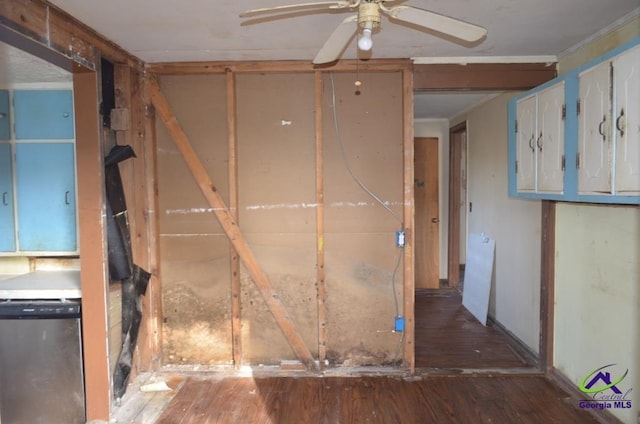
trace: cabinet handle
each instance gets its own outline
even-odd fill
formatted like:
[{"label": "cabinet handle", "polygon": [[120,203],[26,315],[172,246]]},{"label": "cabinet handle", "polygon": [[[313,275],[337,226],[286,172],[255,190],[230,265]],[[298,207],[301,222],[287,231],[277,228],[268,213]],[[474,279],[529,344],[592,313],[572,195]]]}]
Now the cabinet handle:
[{"label": "cabinet handle", "polygon": [[532,134],[530,139],[529,142],[529,146],[532,152],[535,152],[535,149],[533,145],[534,140],[535,136],[536,135]]},{"label": "cabinet handle", "polygon": [[603,119],[600,123],[598,129],[599,133],[602,137],[604,143],[606,140],[606,135],[603,128],[606,121],[606,114],[605,116],[604,114]]},{"label": "cabinet handle", "polygon": [[542,151],[542,139],[543,135],[542,132],[541,132],[537,140],[536,139],[536,144],[539,150]]},{"label": "cabinet handle", "polygon": [[70,205],[70,199],[69,197],[70,193],[71,192],[67,191],[65,193],[65,203],[66,205]]},{"label": "cabinet handle", "polygon": [[3,192],[2,198],[2,202],[4,206],[8,206],[7,195],[8,197],[8,192]]},{"label": "cabinet handle", "polygon": [[624,135],[624,130],[623,125],[624,127],[624,121],[621,126],[621,121],[624,117],[624,109],[621,109],[620,114],[617,118],[616,121],[616,127],[619,132],[620,132],[620,136],[623,137]]}]

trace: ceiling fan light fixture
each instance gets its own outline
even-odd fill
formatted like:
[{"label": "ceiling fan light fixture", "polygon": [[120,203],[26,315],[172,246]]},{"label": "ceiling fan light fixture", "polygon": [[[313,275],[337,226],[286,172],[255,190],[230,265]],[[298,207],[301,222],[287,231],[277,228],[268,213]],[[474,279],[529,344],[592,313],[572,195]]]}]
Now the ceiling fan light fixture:
[{"label": "ceiling fan light fixture", "polygon": [[372,37],[372,29],[370,28],[364,28],[358,40],[358,48],[363,51],[367,51],[371,50],[373,44]]},{"label": "ceiling fan light fixture", "polygon": [[365,2],[359,4],[358,11],[358,25],[362,30],[358,40],[358,48],[362,51],[370,51],[373,45],[372,36],[373,29],[380,26],[380,12],[378,3],[370,2]]},{"label": "ceiling fan light fixture", "polygon": [[[280,13],[288,13],[298,11],[307,13],[338,11],[352,11],[357,8],[358,14],[353,14],[342,20],[323,45],[312,61],[314,65],[330,63],[338,60],[355,36],[358,35],[358,48],[362,51],[368,51],[372,49],[372,35],[381,25],[381,13],[385,14],[390,18],[390,22],[404,22],[416,27],[434,31],[454,38],[472,43],[480,42],[487,34],[486,28],[444,15],[415,7],[403,5],[387,7],[384,2],[393,2],[393,0],[324,0],[304,3],[255,9],[244,12],[240,16],[244,18],[263,14]],[[246,22],[258,23],[251,20]]]}]

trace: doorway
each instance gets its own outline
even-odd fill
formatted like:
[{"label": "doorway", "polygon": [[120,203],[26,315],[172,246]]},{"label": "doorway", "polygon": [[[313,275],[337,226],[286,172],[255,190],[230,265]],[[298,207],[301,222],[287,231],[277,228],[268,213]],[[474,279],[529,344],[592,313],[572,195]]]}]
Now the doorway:
[{"label": "doorway", "polygon": [[439,289],[439,177],[439,138],[427,137],[414,139],[414,170],[415,212],[415,285],[417,289]]},{"label": "doorway", "polygon": [[[502,327],[492,321],[485,327],[462,305],[464,285],[463,271],[466,260],[467,216],[469,203],[467,197],[467,124],[464,122],[449,129],[448,149],[444,164],[438,161],[438,138],[416,138],[414,155],[415,229],[416,280],[415,303],[415,339],[416,367],[423,369],[437,369],[444,373],[457,373],[471,370],[490,373],[497,369],[519,372],[531,370],[536,360],[506,333]],[[441,217],[445,219],[448,245],[442,254],[446,254],[447,284],[441,284],[438,275],[438,193],[430,193],[430,183],[438,191],[438,170],[440,166],[444,167],[449,180],[444,189],[450,191],[447,203],[449,211]]]},{"label": "doorway", "polygon": [[466,169],[467,131],[466,121],[450,129],[449,150],[449,205],[448,228],[448,281],[450,287],[459,288],[462,282],[466,256],[466,238],[467,234],[466,223],[467,217],[466,213],[467,197]]}]

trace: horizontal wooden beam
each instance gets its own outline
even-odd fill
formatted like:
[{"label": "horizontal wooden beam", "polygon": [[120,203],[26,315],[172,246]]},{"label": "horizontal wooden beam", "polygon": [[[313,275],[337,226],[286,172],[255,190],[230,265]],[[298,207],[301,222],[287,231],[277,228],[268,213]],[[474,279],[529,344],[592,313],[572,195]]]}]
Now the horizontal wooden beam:
[{"label": "horizontal wooden beam", "polygon": [[455,64],[425,64],[413,66],[413,91],[469,90],[528,90],[552,79],[557,76],[557,70],[555,64],[551,65],[540,63],[487,64],[480,63],[467,65]]},{"label": "horizontal wooden beam", "polygon": [[9,1],[0,1],[0,25],[7,27],[85,66],[94,69],[98,58],[96,50],[100,51],[100,56],[107,58],[113,62],[126,64],[135,69],[142,70],[142,61],[60,9],[45,1],[39,0],[11,0]]},{"label": "horizontal wooden beam", "polygon": [[160,75],[210,74],[223,74],[228,71],[239,73],[308,73],[319,71],[344,72],[380,72],[401,71],[410,67],[411,63],[409,59],[380,59],[367,61],[349,60],[342,60],[330,66],[315,66],[309,61],[257,61],[225,62],[187,62],[151,63],[146,65],[147,71]]},{"label": "horizontal wooden beam", "polygon": [[190,144],[187,136],[179,124],[160,88],[156,81],[150,81],[149,85],[152,104],[172,138],[176,146],[182,155],[197,184],[212,208],[216,216],[232,245],[238,253],[256,285],[260,291],[270,311],[274,317],[283,334],[302,363],[309,369],[317,369],[316,364],[310,352],[276,292],[275,292],[266,275],[259,265],[252,251],[240,230],[232,214],[213,183],[202,163]]}]

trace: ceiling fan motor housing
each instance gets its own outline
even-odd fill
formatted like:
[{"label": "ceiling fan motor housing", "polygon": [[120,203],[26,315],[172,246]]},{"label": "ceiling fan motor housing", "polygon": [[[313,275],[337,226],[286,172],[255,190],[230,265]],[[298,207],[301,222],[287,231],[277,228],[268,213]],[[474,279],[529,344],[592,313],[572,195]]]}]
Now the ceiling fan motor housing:
[{"label": "ceiling fan motor housing", "polygon": [[372,2],[364,2],[359,5],[358,14],[358,26],[361,28],[366,28],[371,29],[379,27],[381,19],[380,17],[379,4]]}]

